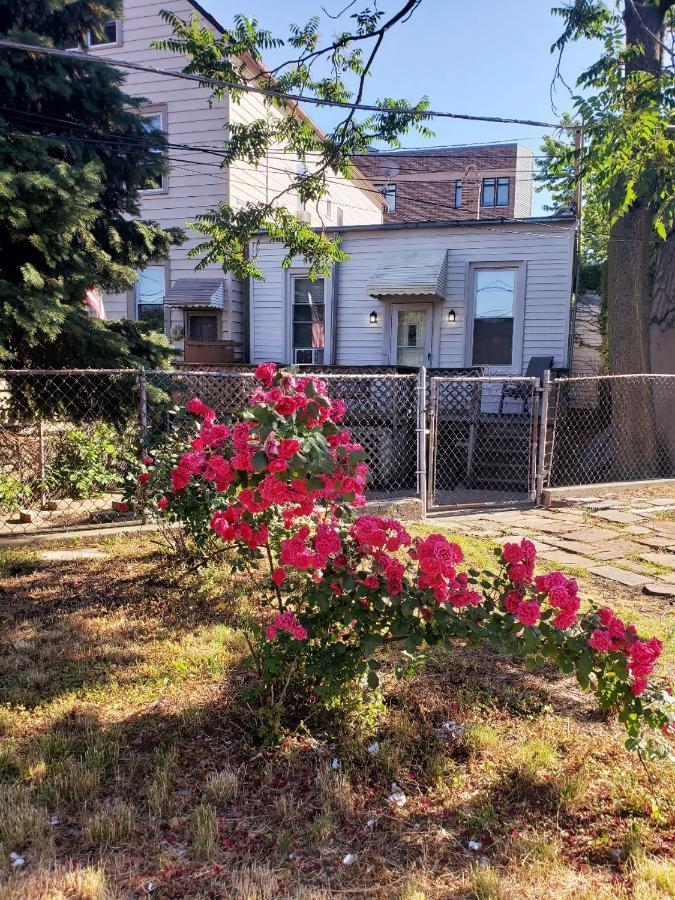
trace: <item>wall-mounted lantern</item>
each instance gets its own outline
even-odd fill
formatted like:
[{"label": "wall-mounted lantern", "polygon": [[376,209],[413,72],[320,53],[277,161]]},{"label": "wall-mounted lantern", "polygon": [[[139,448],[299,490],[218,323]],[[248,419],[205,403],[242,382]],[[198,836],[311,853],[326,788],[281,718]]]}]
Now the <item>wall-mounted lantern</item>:
[{"label": "wall-mounted lantern", "polygon": [[369,317],[369,321],[371,325],[376,325],[378,320],[378,316],[377,311],[373,310],[370,314]]},{"label": "wall-mounted lantern", "polygon": [[454,309],[451,309],[448,313],[447,319],[449,323],[455,323],[456,319],[456,314]]}]

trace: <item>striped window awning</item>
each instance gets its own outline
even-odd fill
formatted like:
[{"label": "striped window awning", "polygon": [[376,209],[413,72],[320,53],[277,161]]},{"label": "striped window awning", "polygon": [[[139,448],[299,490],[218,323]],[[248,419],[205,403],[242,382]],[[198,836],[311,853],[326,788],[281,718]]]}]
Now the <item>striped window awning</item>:
[{"label": "striped window awning", "polygon": [[369,296],[381,299],[403,296],[419,296],[444,298],[446,290],[447,251],[423,252],[407,251],[395,254],[382,254],[378,260],[376,269],[368,280],[367,290]]},{"label": "striped window awning", "polygon": [[225,292],[223,279],[192,278],[176,279],[166,295],[164,301],[167,306],[179,308],[208,308],[223,309]]}]

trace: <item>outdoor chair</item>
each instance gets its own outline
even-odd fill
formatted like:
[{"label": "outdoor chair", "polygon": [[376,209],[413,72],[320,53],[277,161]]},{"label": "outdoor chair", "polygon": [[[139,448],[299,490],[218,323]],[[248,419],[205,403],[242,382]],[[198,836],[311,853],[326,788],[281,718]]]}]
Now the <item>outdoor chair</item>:
[{"label": "outdoor chair", "polygon": [[[504,401],[522,401],[522,416],[527,413],[528,402],[532,396],[531,383],[519,381],[504,381],[502,385],[499,407],[500,415],[504,413]],[[526,378],[537,378],[541,384],[544,372],[552,368],[555,359],[550,356],[535,356],[530,358],[525,374]]]}]

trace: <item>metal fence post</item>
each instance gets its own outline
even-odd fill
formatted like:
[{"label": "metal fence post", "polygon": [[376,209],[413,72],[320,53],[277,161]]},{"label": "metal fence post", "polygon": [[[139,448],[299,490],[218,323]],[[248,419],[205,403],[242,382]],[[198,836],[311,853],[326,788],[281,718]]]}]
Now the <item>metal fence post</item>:
[{"label": "metal fence post", "polygon": [[38,461],[39,467],[40,489],[40,503],[41,509],[44,509],[46,504],[45,477],[45,452],[44,429],[44,422],[41,418],[38,423],[38,447],[39,457]]},{"label": "metal fence post", "polygon": [[543,382],[541,390],[541,394],[539,430],[539,440],[536,479],[536,484],[535,501],[537,505],[541,505],[545,477],[546,457],[546,449],[549,401],[551,384],[551,372],[547,369],[543,375]]},{"label": "metal fence post", "polygon": [[426,465],[427,457],[426,424],[426,368],[422,366],[418,372],[417,397],[417,488],[421,503],[421,513],[423,522],[427,517],[427,469]]},{"label": "metal fence post", "polygon": [[139,410],[140,432],[140,445],[142,454],[146,448],[148,424],[147,419],[147,393],[146,372],[143,367],[140,372],[139,381]]}]

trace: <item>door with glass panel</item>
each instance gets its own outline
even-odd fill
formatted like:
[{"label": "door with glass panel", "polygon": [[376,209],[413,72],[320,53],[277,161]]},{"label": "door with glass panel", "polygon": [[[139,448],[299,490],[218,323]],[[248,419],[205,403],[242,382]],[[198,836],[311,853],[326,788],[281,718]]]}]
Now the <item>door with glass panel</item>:
[{"label": "door with glass panel", "polygon": [[432,309],[430,304],[412,304],[400,305],[392,305],[391,324],[390,364],[397,365],[418,367],[431,365],[431,341]]},{"label": "door with glass panel", "polygon": [[518,365],[514,346],[515,328],[514,330],[517,268],[485,267],[475,267],[473,274],[473,320],[472,324],[470,364],[474,366],[485,366],[494,373],[510,371],[514,365]]},{"label": "door with glass panel", "polygon": [[304,277],[294,277],[293,281],[292,314],[292,362],[298,364],[310,364],[319,365],[323,364],[326,341],[325,281],[321,278],[314,281]]}]

